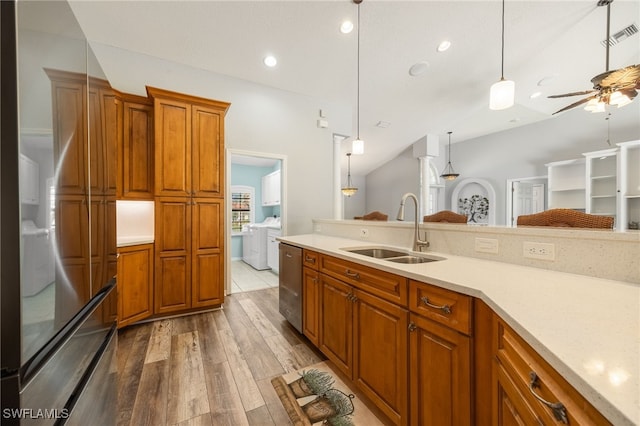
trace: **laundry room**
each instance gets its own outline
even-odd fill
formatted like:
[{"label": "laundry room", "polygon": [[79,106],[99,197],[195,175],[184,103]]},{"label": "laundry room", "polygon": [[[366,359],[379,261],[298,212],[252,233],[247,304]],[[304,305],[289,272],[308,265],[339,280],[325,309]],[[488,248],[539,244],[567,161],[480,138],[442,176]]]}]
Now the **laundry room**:
[{"label": "laundry room", "polygon": [[268,282],[277,283],[277,275],[279,266],[277,237],[281,235],[281,173],[282,163],[280,159],[274,158],[233,154],[231,158],[231,231],[232,291],[246,291],[242,286],[242,276],[263,270],[269,274],[261,274]]}]

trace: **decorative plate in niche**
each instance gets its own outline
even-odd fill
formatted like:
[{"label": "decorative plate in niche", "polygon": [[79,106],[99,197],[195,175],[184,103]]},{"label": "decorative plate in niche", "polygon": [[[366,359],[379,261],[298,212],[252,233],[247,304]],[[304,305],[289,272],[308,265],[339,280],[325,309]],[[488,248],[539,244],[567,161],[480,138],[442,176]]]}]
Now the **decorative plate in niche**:
[{"label": "decorative plate in niche", "polygon": [[468,178],[461,181],[453,190],[451,204],[453,210],[468,217],[468,224],[489,225],[495,225],[495,219],[496,197],[494,188],[487,180],[478,178]]}]

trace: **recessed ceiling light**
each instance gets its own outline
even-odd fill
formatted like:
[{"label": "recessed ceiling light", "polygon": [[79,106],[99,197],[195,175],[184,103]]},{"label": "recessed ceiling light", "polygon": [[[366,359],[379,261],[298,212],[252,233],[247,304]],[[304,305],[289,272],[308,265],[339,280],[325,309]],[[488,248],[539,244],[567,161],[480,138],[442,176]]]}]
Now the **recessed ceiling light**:
[{"label": "recessed ceiling light", "polygon": [[540,91],[536,91],[538,92],[535,92],[530,95],[530,99],[534,99],[540,97],[542,93]]},{"label": "recessed ceiling light", "polygon": [[447,40],[444,40],[438,45],[437,50],[439,52],[443,52],[447,50],[451,47],[451,42]]},{"label": "recessed ceiling light", "polygon": [[264,59],[264,64],[269,67],[275,67],[277,64],[277,59],[273,56],[269,55],[271,56],[266,56]]},{"label": "recessed ceiling light", "polygon": [[424,61],[415,64],[411,66],[409,70],[409,74],[412,76],[418,76],[423,74],[426,73],[429,67],[430,66],[428,62]]},{"label": "recessed ceiling light", "polygon": [[352,32],[352,31],[354,27],[353,23],[350,21],[345,21],[341,24],[340,28],[340,32],[344,34],[348,34],[348,33]]}]

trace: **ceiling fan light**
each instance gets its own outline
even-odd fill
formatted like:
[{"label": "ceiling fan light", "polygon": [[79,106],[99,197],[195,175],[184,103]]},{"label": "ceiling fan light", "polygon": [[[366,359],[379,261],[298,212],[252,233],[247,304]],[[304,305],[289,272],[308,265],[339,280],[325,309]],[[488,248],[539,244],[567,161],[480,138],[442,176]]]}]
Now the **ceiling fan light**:
[{"label": "ceiling fan light", "polygon": [[353,140],[352,145],[352,153],[355,155],[360,155],[364,153],[364,141],[358,138],[358,139]]},{"label": "ceiling fan light", "polygon": [[598,98],[595,98],[588,101],[584,109],[587,111],[594,113],[603,112],[605,111],[605,103],[603,102]]},{"label": "ceiling fan light", "polygon": [[609,101],[609,104],[614,105],[615,105],[619,108],[624,106],[632,102],[632,101],[627,95],[622,93],[618,91],[616,91],[611,94]]},{"label": "ceiling fan light", "polygon": [[508,108],[514,105],[515,91],[515,85],[514,81],[501,79],[501,80],[493,84],[490,89],[490,104],[489,106],[491,110],[500,110]]}]

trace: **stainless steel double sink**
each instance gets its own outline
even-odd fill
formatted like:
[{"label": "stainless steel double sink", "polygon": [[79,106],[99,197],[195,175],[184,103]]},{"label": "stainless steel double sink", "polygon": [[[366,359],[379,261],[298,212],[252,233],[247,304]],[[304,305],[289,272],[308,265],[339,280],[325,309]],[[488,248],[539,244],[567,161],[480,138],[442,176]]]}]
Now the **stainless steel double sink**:
[{"label": "stainless steel double sink", "polygon": [[363,247],[343,248],[342,250],[352,253],[397,263],[412,264],[418,264],[444,260],[446,259],[440,257],[422,254],[383,247],[376,246],[374,247]]}]

